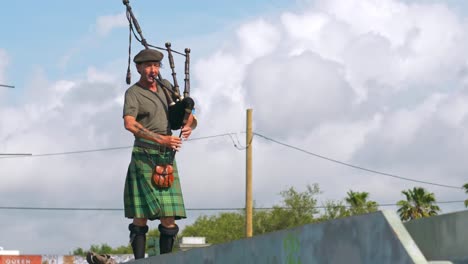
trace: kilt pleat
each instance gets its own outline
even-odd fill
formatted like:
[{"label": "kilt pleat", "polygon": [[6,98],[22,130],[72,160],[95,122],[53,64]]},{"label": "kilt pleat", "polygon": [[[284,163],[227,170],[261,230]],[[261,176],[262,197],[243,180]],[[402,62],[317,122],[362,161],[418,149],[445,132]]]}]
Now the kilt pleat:
[{"label": "kilt pleat", "polygon": [[125,182],[124,193],[124,203],[125,217],[130,218],[146,218],[153,220],[163,217],[175,217],[175,219],[186,218],[186,214],[180,181],[176,161],[173,165],[174,171],[174,181],[171,187],[167,188],[159,188],[153,183],[152,178],[154,164],[166,164],[170,157],[170,152],[164,152],[162,153],[156,150],[149,149],[145,149],[141,147],[134,147],[132,153],[131,161],[129,165]]}]

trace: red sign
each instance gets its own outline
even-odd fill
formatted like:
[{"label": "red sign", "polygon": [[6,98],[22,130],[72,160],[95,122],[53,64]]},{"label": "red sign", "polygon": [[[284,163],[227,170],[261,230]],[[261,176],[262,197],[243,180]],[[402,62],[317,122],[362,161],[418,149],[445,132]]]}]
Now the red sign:
[{"label": "red sign", "polygon": [[42,256],[40,255],[19,255],[15,256],[11,255],[0,255],[0,264],[42,264]]}]

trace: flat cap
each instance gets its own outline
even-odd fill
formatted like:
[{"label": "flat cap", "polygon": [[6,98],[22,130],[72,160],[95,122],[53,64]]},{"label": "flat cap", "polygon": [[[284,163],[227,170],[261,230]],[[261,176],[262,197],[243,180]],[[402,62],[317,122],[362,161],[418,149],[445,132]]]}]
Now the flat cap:
[{"label": "flat cap", "polygon": [[133,60],[135,63],[152,62],[160,62],[163,58],[164,57],[163,53],[153,49],[143,49],[137,54],[135,56]]}]

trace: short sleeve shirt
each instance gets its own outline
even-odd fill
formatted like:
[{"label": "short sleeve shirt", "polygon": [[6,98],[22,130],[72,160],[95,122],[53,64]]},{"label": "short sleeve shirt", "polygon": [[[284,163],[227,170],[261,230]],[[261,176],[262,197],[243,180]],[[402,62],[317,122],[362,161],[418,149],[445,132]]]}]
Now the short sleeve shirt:
[{"label": "short sleeve shirt", "polygon": [[152,132],[164,135],[172,135],[168,120],[168,109],[167,100],[163,88],[159,86],[156,93],[148,89],[143,87],[136,83],[126,90],[123,111],[123,116],[127,116],[127,115],[135,117],[136,121],[144,127]]}]

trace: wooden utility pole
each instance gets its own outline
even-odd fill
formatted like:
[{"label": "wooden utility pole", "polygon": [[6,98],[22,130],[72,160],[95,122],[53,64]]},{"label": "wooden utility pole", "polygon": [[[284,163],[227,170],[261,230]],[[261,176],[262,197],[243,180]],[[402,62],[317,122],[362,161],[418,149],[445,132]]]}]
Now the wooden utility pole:
[{"label": "wooden utility pole", "polygon": [[252,188],[252,140],[253,136],[252,121],[252,115],[253,109],[247,109],[247,117],[246,150],[246,237],[252,237],[253,230],[252,229],[252,219],[253,209]]}]

